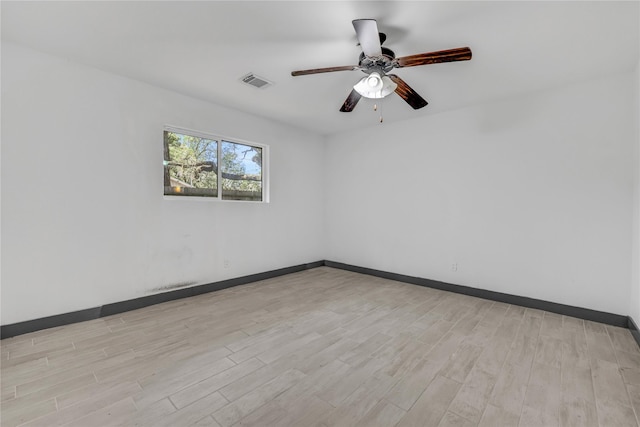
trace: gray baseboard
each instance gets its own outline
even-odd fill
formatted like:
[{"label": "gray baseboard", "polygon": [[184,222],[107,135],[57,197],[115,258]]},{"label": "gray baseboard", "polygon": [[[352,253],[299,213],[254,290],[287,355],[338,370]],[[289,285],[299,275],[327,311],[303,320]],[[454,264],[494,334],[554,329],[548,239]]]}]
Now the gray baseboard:
[{"label": "gray baseboard", "polygon": [[73,312],[67,313],[6,325],[0,326],[0,337],[4,339],[36,331],[99,318],[108,316],[178,299],[185,298],[284,275],[324,266],[365,274],[378,277],[442,290],[551,312],[629,329],[640,347],[640,331],[631,317],[525,297],[443,282],[331,261],[324,260],[221,281],[152,295]]},{"label": "gray baseboard", "polygon": [[319,267],[324,265],[324,260],[250,275],[207,284],[200,285],[142,297],[68,313],[0,326],[0,338],[4,339],[36,331],[104,317],[153,305],[173,300],[185,298],[254,282]]},{"label": "gray baseboard", "polygon": [[491,291],[477,288],[453,284],[417,277],[356,266],[332,261],[325,261],[324,265],[331,267],[370,275],[383,278],[442,290],[520,306],[537,309],[615,326],[628,328],[628,316],[620,315],[567,305],[531,298]]}]

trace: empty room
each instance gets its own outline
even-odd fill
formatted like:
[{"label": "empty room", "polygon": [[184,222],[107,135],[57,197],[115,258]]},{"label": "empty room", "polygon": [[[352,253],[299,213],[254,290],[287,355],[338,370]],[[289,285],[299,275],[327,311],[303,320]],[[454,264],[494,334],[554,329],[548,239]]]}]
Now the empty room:
[{"label": "empty room", "polygon": [[3,427],[100,426],[346,426],[379,427],[640,426],[640,70],[640,2],[405,1],[1,1],[1,260],[0,423]]}]

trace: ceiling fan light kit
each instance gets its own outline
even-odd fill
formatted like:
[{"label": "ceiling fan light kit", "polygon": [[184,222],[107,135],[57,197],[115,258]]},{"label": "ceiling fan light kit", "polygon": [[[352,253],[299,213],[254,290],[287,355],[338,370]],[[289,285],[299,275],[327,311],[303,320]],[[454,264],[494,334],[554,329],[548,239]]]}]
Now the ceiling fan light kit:
[{"label": "ceiling fan light kit", "polygon": [[396,58],[394,52],[380,45],[386,40],[386,35],[378,31],[377,22],[373,19],[358,19],[352,21],[359,43],[363,51],[360,56],[358,65],[332,67],[293,71],[291,76],[296,76],[330,72],[360,70],[367,75],[354,85],[352,90],[340,109],[341,112],[349,112],[354,109],[361,97],[376,99],[381,99],[395,92],[414,109],[419,109],[429,104],[424,99],[399,77],[394,74],[387,74],[391,69],[439,63],[470,60],[472,56],[470,48],[466,47],[420,54]]},{"label": "ceiling fan light kit", "polygon": [[398,85],[392,81],[388,76],[381,76],[377,72],[373,72],[368,76],[363,77],[353,88],[363,97],[373,99],[378,99],[386,97],[395,91]]}]

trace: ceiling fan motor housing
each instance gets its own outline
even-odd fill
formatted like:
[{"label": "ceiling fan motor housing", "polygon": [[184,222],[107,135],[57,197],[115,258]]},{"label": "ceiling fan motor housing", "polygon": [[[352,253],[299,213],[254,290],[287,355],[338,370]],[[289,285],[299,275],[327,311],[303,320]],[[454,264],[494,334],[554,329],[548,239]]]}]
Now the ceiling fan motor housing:
[{"label": "ceiling fan motor housing", "polygon": [[359,65],[364,73],[369,74],[373,72],[378,72],[382,74],[385,74],[396,66],[395,61],[395,53],[391,50],[385,47],[381,47],[382,55],[377,57],[368,57],[363,53],[360,54]]}]

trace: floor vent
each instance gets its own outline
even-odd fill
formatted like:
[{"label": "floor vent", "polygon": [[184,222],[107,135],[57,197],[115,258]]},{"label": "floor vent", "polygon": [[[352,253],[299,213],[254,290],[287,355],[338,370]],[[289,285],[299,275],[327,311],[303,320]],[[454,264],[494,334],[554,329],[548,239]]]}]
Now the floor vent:
[{"label": "floor vent", "polygon": [[241,78],[242,81],[247,84],[253,86],[257,88],[265,88],[273,84],[273,83],[267,80],[252,73],[249,73]]}]

